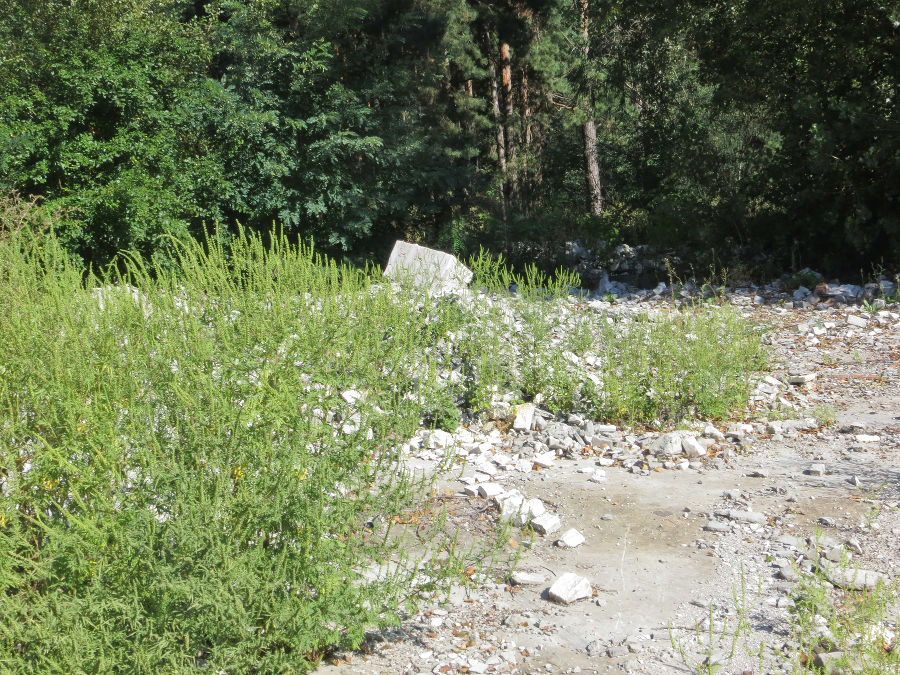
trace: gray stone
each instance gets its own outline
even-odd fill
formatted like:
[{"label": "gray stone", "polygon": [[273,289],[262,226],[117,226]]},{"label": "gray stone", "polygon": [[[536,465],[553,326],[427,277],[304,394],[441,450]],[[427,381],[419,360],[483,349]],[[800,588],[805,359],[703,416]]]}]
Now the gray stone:
[{"label": "gray stone", "polygon": [[459,262],[455,256],[440,251],[397,240],[384,271],[386,277],[401,281],[408,280],[417,286],[438,294],[458,292],[467,286],[473,275],[472,271]]},{"label": "gray stone", "polygon": [[607,653],[607,647],[604,641],[600,639],[595,639],[588,643],[585,648],[588,656],[594,657],[604,655]]},{"label": "gray stone", "polygon": [[709,520],[703,529],[706,531],[723,533],[730,532],[731,526],[726,522],[715,520]]},{"label": "gray stone", "polygon": [[868,321],[863,317],[853,314],[849,314],[847,317],[847,324],[853,326],[857,327],[864,328],[868,325]]},{"label": "gray stone", "polygon": [[845,568],[838,564],[821,558],[819,563],[826,577],[833,585],[852,590],[874,590],[879,583],[888,581],[887,575],[875,571],[855,568]]},{"label": "gray stone", "polygon": [[806,474],[813,476],[824,476],[826,472],[825,464],[819,463],[814,463],[807,469]]},{"label": "gray stone", "polygon": [[568,572],[559,577],[548,590],[548,596],[552,601],[564,604],[569,604],[583,598],[590,597],[593,591],[591,584],[589,580],[574,573]]},{"label": "gray stone", "polygon": [[725,512],[717,512],[717,515],[724,515],[730,519],[735,521],[753,523],[763,525],[767,524],[768,520],[764,513],[732,509]]},{"label": "gray stone", "polygon": [[678,456],[682,453],[682,435],[675,432],[662,435],[651,444],[650,450],[653,455],[660,458],[666,458]]}]

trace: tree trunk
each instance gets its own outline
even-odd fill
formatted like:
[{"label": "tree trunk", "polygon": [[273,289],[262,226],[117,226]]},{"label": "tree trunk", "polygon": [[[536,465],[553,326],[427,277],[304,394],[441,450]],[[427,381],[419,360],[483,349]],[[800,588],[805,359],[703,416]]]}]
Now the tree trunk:
[{"label": "tree trunk", "polygon": [[[585,164],[585,175],[590,213],[594,216],[600,216],[603,211],[603,204],[602,185],[600,177],[597,144],[597,135],[594,116],[593,88],[588,84],[582,112],[586,115],[586,121],[582,124]],[[576,0],[581,25],[583,41],[582,50],[585,66],[588,66],[590,55],[590,25],[588,0]]]},{"label": "tree trunk", "polygon": [[509,170],[507,174],[507,195],[508,201],[512,206],[517,201],[518,193],[518,187],[516,161],[517,150],[515,141],[514,124],[514,103],[512,89],[512,73],[510,53],[510,47],[508,43],[502,41],[500,49],[501,77],[504,108],[504,132],[506,147],[506,157]]},{"label": "tree trunk", "polygon": [[496,133],[496,147],[499,166],[503,182],[501,189],[502,195],[501,194],[502,215],[504,223],[507,221],[507,200],[506,189],[507,175],[506,148],[504,128],[501,116],[499,89],[495,64],[493,60],[489,58],[488,63],[492,102],[492,115],[495,123]]},{"label": "tree trunk", "polygon": [[585,175],[588,192],[590,212],[592,216],[601,216],[603,211],[603,202],[602,185],[600,177],[597,144],[597,134],[591,105],[589,111],[589,116],[583,125],[583,134],[585,165]]}]

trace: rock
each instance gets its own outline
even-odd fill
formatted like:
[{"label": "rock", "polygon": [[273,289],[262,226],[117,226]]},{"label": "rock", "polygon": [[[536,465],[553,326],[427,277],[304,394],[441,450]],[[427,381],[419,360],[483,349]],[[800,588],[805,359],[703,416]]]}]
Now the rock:
[{"label": "rock", "polygon": [[730,532],[731,526],[726,522],[715,520],[711,520],[706,523],[703,529],[706,531],[724,533]]},{"label": "rock", "polygon": [[814,663],[815,667],[819,669],[825,675],[838,675],[846,671],[835,664],[844,658],[844,653],[839,651],[835,652],[819,653],[815,654]]},{"label": "rock", "polygon": [[787,380],[789,384],[796,386],[804,385],[814,381],[817,377],[815,373],[809,373],[805,374],[793,374],[788,376]]},{"label": "rock", "polygon": [[487,482],[485,483],[481,483],[478,487],[478,494],[484,498],[492,498],[502,494],[505,490],[500,484]]},{"label": "rock", "polygon": [[867,434],[856,434],[854,437],[857,443],[876,443],[881,440],[880,436]]},{"label": "rock", "polygon": [[583,544],[586,540],[584,536],[574,528],[572,528],[563,533],[557,543],[559,546],[570,548],[575,548]]},{"label": "rock", "polygon": [[795,582],[799,579],[797,573],[793,567],[789,565],[786,565],[779,568],[779,570],[777,574],[780,579],[790,582]]},{"label": "rock", "polygon": [[551,534],[556,531],[561,527],[561,519],[556,515],[548,512],[541,515],[531,520],[531,525],[534,530],[540,534],[546,535]]},{"label": "rock", "polygon": [[356,402],[362,398],[362,394],[360,392],[351,389],[351,390],[342,391],[341,396],[345,402],[351,405]]},{"label": "rock", "polygon": [[546,580],[546,574],[541,573],[522,571],[517,570],[510,575],[510,580],[513,584],[522,586],[543,584]]},{"label": "rock", "polygon": [[840,563],[845,555],[849,557],[849,552],[848,554],[842,545],[838,545],[830,548],[825,554],[825,558],[830,561],[837,563]]},{"label": "rock", "polygon": [[875,571],[855,568],[844,568],[840,565],[825,559],[820,559],[819,564],[829,582],[838,587],[855,590],[874,590],[878,584],[889,581],[887,575]]},{"label": "rock", "polygon": [[868,325],[868,321],[863,317],[853,314],[847,315],[847,324],[853,326],[857,327],[864,328]]},{"label": "rock", "polygon": [[682,439],[681,443],[684,454],[689,458],[698,458],[706,455],[706,449],[694,436],[686,436]]},{"label": "rock", "polygon": [[595,469],[592,474],[588,480],[595,483],[602,483],[606,482],[607,478],[606,472],[602,469]]},{"label": "rock", "polygon": [[826,472],[826,468],[824,464],[820,463],[814,463],[808,468],[805,473],[812,476],[824,476]]},{"label": "rock", "polygon": [[534,418],[535,410],[535,406],[530,403],[525,403],[515,408],[515,418],[513,424],[513,429],[527,431],[531,429]]},{"label": "rock", "polygon": [[852,485],[857,487],[861,486],[862,482],[861,481],[857,475],[852,475],[848,480],[848,482]]},{"label": "rock", "polygon": [[730,519],[735,521],[753,523],[763,525],[768,524],[768,520],[764,513],[757,512],[738,510],[733,509],[723,513],[717,513],[717,515],[724,515]]},{"label": "rock", "polygon": [[589,657],[594,657],[606,655],[607,649],[605,642],[601,639],[595,639],[588,643],[585,648]]},{"label": "rock", "polygon": [[725,440],[725,435],[714,426],[708,423],[704,428],[703,432],[703,436],[709,438],[713,439],[720,442]]},{"label": "rock", "polygon": [[441,429],[433,429],[428,436],[428,446],[433,449],[440,448],[446,448],[451,447],[454,443],[453,435],[448,432]]},{"label": "rock", "polygon": [[650,453],[659,458],[666,458],[678,456],[682,453],[682,435],[674,432],[662,435],[653,442],[650,447]]},{"label": "rock", "polygon": [[458,292],[467,286],[473,275],[472,271],[459,262],[455,256],[439,251],[397,240],[384,271],[386,277],[400,281],[408,281],[419,287],[438,294]]},{"label": "rock", "polygon": [[574,573],[569,572],[564,574],[558,578],[548,590],[548,596],[552,601],[564,604],[569,604],[583,598],[591,597],[593,590],[589,580]]},{"label": "rock", "polygon": [[533,457],[533,463],[542,468],[548,468],[552,466],[556,458],[556,453],[551,451],[537,454]]}]

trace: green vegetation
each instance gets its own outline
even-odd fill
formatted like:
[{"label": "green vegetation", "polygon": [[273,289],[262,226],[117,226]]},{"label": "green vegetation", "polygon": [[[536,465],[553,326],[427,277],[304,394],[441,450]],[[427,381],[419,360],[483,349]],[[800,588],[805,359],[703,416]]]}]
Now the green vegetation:
[{"label": "green vegetation", "polygon": [[[900,619],[900,585],[895,581],[882,583],[872,590],[842,590],[832,587],[822,571],[802,575],[794,594],[795,605],[791,611],[792,636],[798,647],[794,664],[794,673],[836,672],[843,669],[849,672],[871,675],[893,672],[900,668],[900,652],[896,647],[896,636],[887,631],[886,624]],[[851,571],[855,568],[850,561],[844,560],[841,564],[842,569]],[[828,654],[836,655],[832,660],[826,659]],[[827,669],[822,661],[827,660]]]},{"label": "green vegetation", "polygon": [[[266,237],[240,231],[226,249],[217,238],[167,242],[169,266],[153,269],[141,254],[121,254],[115,266],[85,275],[52,230],[35,233],[54,216],[37,204],[8,205],[0,238],[0,539],[0,666],[19,672],[99,672],[127,663],[140,672],[186,672],[198,666],[252,673],[306,669],[332,645],[358,646],[367,628],[399,621],[397,607],[435,589],[490,551],[461,553],[428,493],[429,481],[404,471],[400,447],[422,424],[456,428],[462,411],[487,410],[498,396],[541,397],[547,407],[631,422],[678,419],[684,413],[719,415],[738,404],[760,347],[754,333],[734,314],[696,312],[630,320],[584,311],[568,295],[569,275],[548,278],[534,268],[519,276],[484,255],[472,262],[484,290],[462,298],[436,299],[383,282],[382,276],[335,263],[275,232]],[[599,358],[592,370],[579,367],[557,343],[568,315],[578,318],[578,348]],[[431,537],[410,546],[403,523],[432,522]]]},{"label": "green vegetation", "polygon": [[[173,264],[167,242],[216,229],[233,234],[238,224],[263,233],[276,224],[342,259],[383,261],[393,238],[414,239],[465,255],[484,245],[519,266],[537,259],[549,270],[566,238],[669,245],[698,265],[741,266],[760,275],[809,266],[835,273],[900,260],[900,235],[895,55],[897,6],[872,0],[783,1],[764,9],[747,0],[717,6],[688,0],[662,5],[658,2],[427,0],[82,0],[0,0],[0,192],[40,196],[67,216],[57,230],[64,247],[85,262],[103,266],[121,250],[136,250],[157,265]],[[775,254],[774,267],[760,268],[757,252]]]}]

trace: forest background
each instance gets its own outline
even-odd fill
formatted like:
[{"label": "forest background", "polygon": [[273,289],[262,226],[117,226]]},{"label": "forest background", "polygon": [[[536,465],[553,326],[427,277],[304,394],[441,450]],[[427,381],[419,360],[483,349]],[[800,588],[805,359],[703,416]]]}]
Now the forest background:
[{"label": "forest background", "polygon": [[643,243],[686,253],[697,266],[741,263],[761,277],[808,265],[833,274],[900,262],[900,124],[897,119],[900,5],[872,0],[777,0],[773,2],[668,0],[0,0],[0,188],[7,201],[38,196],[63,245],[85,264],[103,265],[128,248],[169,266],[168,240],[214,232],[226,240],[239,224],[268,233],[274,224],[343,260],[383,262],[396,237],[466,254],[482,246],[517,260],[554,262],[562,242],[576,237],[589,244]]}]

